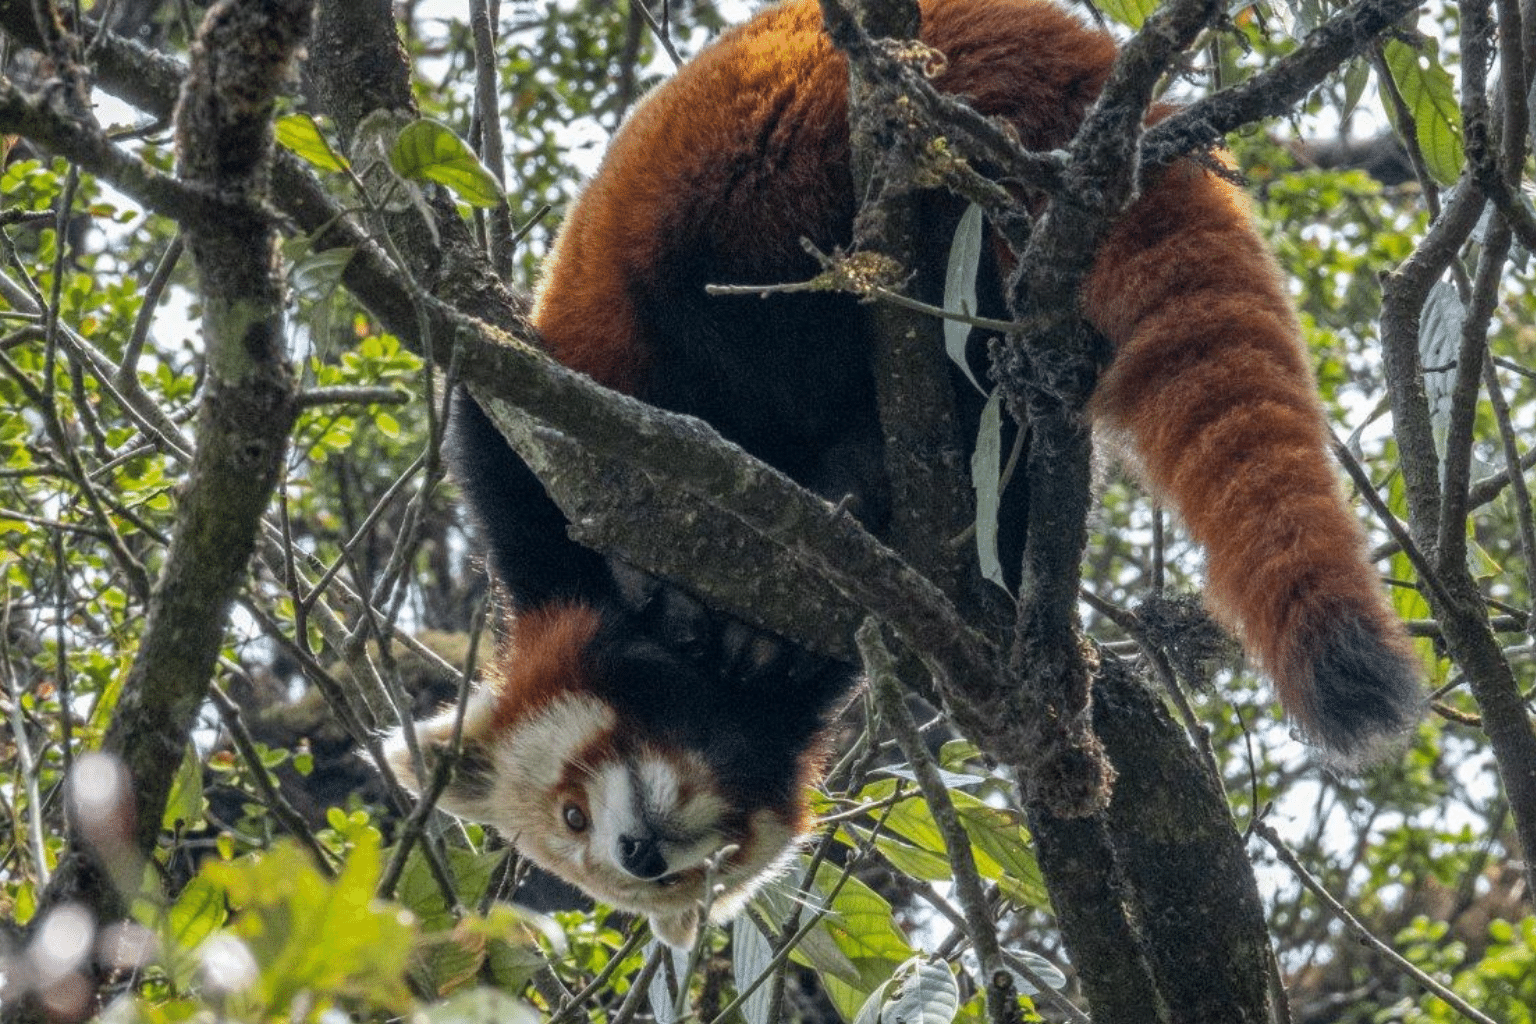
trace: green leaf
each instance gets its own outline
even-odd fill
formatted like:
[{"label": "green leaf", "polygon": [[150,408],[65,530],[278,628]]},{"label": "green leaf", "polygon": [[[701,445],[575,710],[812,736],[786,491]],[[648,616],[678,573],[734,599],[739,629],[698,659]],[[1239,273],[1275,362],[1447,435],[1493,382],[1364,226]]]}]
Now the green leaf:
[{"label": "green leaf", "polygon": [[230,930],[245,943],[262,970],[254,996],[271,1016],[283,1016],[300,992],[324,992],[400,1013],[412,1003],[404,978],[412,953],[415,928],[411,915],[374,897],[382,866],[378,834],[371,829],[352,829],[353,848],[338,877],[326,880],[296,844],[283,843],[241,862],[209,864],[203,871],[210,881],[223,887],[237,913]]},{"label": "green leaf", "polygon": [[479,207],[493,207],[502,200],[502,191],[496,180],[478,159],[466,143],[445,126],[427,119],[420,119],[406,126],[400,133],[390,154],[391,165],[400,176],[412,180],[429,180],[449,188],[466,202]]},{"label": "green leaf", "polygon": [[976,497],[975,539],[978,562],[984,578],[1006,589],[998,548],[998,535],[1002,481],[1002,418],[1000,389],[994,388],[982,410],[975,448],[971,457],[971,478]]},{"label": "green leaf", "polygon": [[432,1024],[536,1024],[540,1017],[528,1004],[505,993],[488,987],[475,987],[464,991],[442,1003],[428,1007],[412,1015],[412,1020],[423,1020]]},{"label": "green leaf", "polygon": [[[1389,589],[1389,597],[1397,615],[1404,620],[1429,618],[1432,614],[1427,601],[1419,589],[1413,587],[1399,586]],[[1447,665],[1439,659],[1432,638],[1422,637],[1414,640],[1415,649],[1420,655],[1427,670],[1428,680],[1432,686],[1443,681]],[[1406,516],[1406,496],[1402,473],[1394,473],[1388,483],[1388,506],[1399,518]],[[1407,555],[1400,551],[1392,556],[1390,575],[1399,579],[1413,579],[1417,572]]]},{"label": "green leaf", "polygon": [[682,977],[686,969],[688,953],[681,949],[662,945],[659,939],[651,938],[646,954],[647,959],[657,954],[671,961],[671,971],[659,970],[653,975],[647,992],[656,1024],[678,1024],[680,1005],[686,1001],[686,993],[674,992],[675,986],[669,982],[669,974],[674,978]]},{"label": "green leaf", "polygon": [[278,119],[275,128],[277,142],[321,171],[335,172],[345,170],[349,165],[345,158],[336,153],[324,136],[315,120],[307,114],[295,113]]},{"label": "green leaf", "polygon": [[[851,1019],[876,987],[888,979],[897,966],[909,959],[913,951],[893,921],[890,903],[856,877],[849,877],[843,884],[820,926],[848,959],[857,972],[857,981],[830,975],[822,975],[822,981],[830,999],[845,1019]],[[818,901],[837,884],[842,871],[833,865],[821,864],[812,887]]]},{"label": "green leaf", "polygon": [[1033,995],[1039,992],[1037,985],[1014,968],[1018,965],[1026,966],[1038,979],[1054,989],[1061,990],[1066,987],[1068,980],[1061,970],[1052,962],[1037,954],[1026,950],[1007,949],[1003,951],[1008,961],[1007,968],[1014,978],[1017,991],[1025,995]]},{"label": "green leaf", "polygon": [[1319,0],[1281,0],[1280,4],[1272,4],[1271,8],[1279,18],[1288,34],[1294,39],[1301,40],[1320,24],[1326,17]]},{"label": "green leaf", "polygon": [[1097,8],[1114,21],[1134,29],[1140,29],[1147,18],[1157,7],[1158,0],[1101,0]]},{"label": "green leaf", "polygon": [[953,975],[944,961],[917,956],[899,968],[893,980],[895,988],[880,1011],[880,1024],[951,1024],[959,1007],[959,990]]},{"label": "green leaf", "polygon": [[[943,307],[946,313],[974,316],[978,308],[976,292],[976,278],[985,235],[983,214],[980,207],[972,202],[962,216],[956,228],[948,259]],[[967,348],[971,327],[958,319],[944,319],[943,324],[946,353],[979,391],[985,395],[985,390],[976,379],[968,363]]]},{"label": "green leaf", "polygon": [[965,793],[952,793],[961,822],[972,842],[979,873],[997,883],[1000,889],[1010,900],[1039,909],[1048,908],[1049,901],[1034,853],[1029,846],[1026,833],[1012,814],[987,805]]},{"label": "green leaf", "polygon": [[180,988],[191,983],[199,959],[192,954],[228,919],[224,890],[205,876],[199,875],[190,881],[167,912],[160,928],[163,951],[162,956],[168,971]]},{"label": "green leaf", "polygon": [[1488,580],[1500,575],[1504,571],[1502,565],[1475,539],[1475,524],[1469,516],[1466,526],[1467,536],[1467,547],[1465,559],[1468,571],[1476,580]]},{"label": "green leaf", "polygon": [[[1417,48],[1397,39],[1389,39],[1383,47],[1383,54],[1394,82],[1415,122],[1417,141],[1430,174],[1442,184],[1454,183],[1464,163],[1460,112],[1451,76],[1439,62],[1431,40],[1421,37]],[[1390,102],[1385,105],[1390,113],[1394,107]]]},{"label": "green leaf", "polygon": [[12,918],[17,925],[24,925],[31,921],[36,912],[37,906],[37,896],[36,889],[33,883],[26,880],[21,880],[10,894],[13,901],[11,911]]},{"label": "green leaf", "polygon": [[[839,947],[851,960],[870,959],[887,961],[892,969],[910,956],[912,951],[905,938],[893,922],[890,903],[857,877],[849,877],[843,884],[832,903],[831,912],[824,920]],[[837,866],[822,864],[818,870],[815,886],[818,893],[830,891],[838,882],[841,871]]]},{"label": "green leaf", "polygon": [[164,931],[167,940],[183,950],[193,950],[226,921],[225,891],[205,876],[200,875],[189,882],[167,913]]},{"label": "green leaf", "polygon": [[1457,361],[1465,315],[1465,310],[1455,286],[1448,281],[1441,280],[1430,289],[1421,314],[1419,337],[1420,365],[1424,367],[1423,380],[1437,453],[1444,458],[1450,416],[1457,379]]},{"label": "green leaf", "polygon": [[1357,105],[1370,78],[1370,66],[1364,59],[1354,58],[1346,64],[1343,74],[1343,80],[1345,91],[1339,114],[1340,120],[1347,120]]},{"label": "green leaf", "polygon": [[[880,852],[897,870],[910,877],[926,881],[950,880],[954,870],[943,855],[902,841],[882,831],[873,841]],[[868,842],[874,831],[862,826],[850,825],[848,830]]]},{"label": "green leaf", "polygon": [[319,300],[330,296],[341,283],[345,270],[356,251],[350,247],[338,247],[332,249],[290,256],[293,260],[288,276],[291,287],[298,296],[313,300]]},{"label": "green leaf", "polygon": [[853,1024],[879,1024],[881,1010],[885,1004],[889,991],[894,979],[887,979],[874,988],[870,993],[860,1008],[857,1015],[853,1020]]},{"label": "green leaf", "polygon": [[[1029,847],[1027,834],[1013,814],[991,807],[968,793],[951,790],[950,798],[972,844],[972,856],[980,876],[996,882],[1006,897],[1022,905],[1044,908],[1049,903],[1034,855]],[[915,796],[896,804],[886,816],[885,827],[888,832],[903,837],[918,847],[938,855],[946,856],[943,839],[925,800]],[[892,794],[895,783],[882,780],[865,787],[860,794],[860,800],[880,800]]]},{"label": "green leaf", "polygon": [[[449,907],[424,855],[418,844],[408,856],[395,890],[395,898],[404,906],[414,913],[425,931],[438,931],[452,928],[456,920],[454,908]],[[460,900],[467,905],[477,904],[484,895],[493,873],[504,855],[499,851],[480,854],[460,846],[446,850]]]},{"label": "green leaf", "polygon": [[387,437],[396,438],[400,436],[401,428],[398,420],[386,412],[380,410],[373,413],[376,428]]},{"label": "green leaf", "polygon": [[519,991],[541,971],[547,969],[548,961],[537,949],[494,939],[489,943],[486,956],[485,973],[489,981],[507,991]]},{"label": "green leaf", "polygon": [[[731,929],[732,939],[731,946],[733,979],[738,991],[743,990],[768,969],[773,957],[773,951],[768,939],[750,918],[742,917],[734,922]],[[741,1011],[748,1024],[769,1024],[770,999],[772,986],[766,983],[759,986],[742,1004]]]},{"label": "green leaf", "polygon": [[189,744],[184,751],[184,755],[176,773],[162,819],[162,828],[169,831],[194,827],[202,821],[203,798],[202,787],[202,766],[194,747]]},{"label": "green leaf", "polygon": [[[955,789],[960,787],[978,785],[991,781],[987,776],[957,772],[939,768],[936,772],[946,788]],[[876,769],[879,774],[902,778],[914,783],[918,781],[915,770],[905,766],[892,766]]]},{"label": "green leaf", "polygon": [[[859,970],[824,929],[816,928],[808,932],[794,948],[790,959],[814,970],[824,978],[835,977],[855,985],[861,976]],[[786,922],[794,915],[796,897],[791,895],[783,885],[770,885],[758,893],[752,901],[762,920],[774,922]]]}]

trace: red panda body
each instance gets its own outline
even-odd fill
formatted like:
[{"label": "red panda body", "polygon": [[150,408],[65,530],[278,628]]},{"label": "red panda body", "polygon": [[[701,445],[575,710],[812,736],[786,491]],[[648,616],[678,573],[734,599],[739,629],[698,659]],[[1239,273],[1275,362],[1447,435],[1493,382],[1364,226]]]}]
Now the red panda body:
[{"label": "red panda body", "polygon": [[[648,913],[668,941],[688,941],[705,857],[724,845],[722,913],[734,912],[806,825],[802,786],[816,778],[826,715],[852,683],[853,669],[773,643],[660,584],[635,585],[635,574],[568,540],[563,517],[476,405],[461,394],[455,412],[457,474],[488,544],[490,567],[517,612],[509,645],[465,722],[469,770],[444,799],[449,808],[498,826],[532,858],[616,905]],[[823,33],[816,0],[788,0],[725,35],[639,105],[568,218],[540,285],[534,320],[555,358],[611,387],[708,421],[727,437],[832,500],[851,493],[871,526],[882,519],[878,429],[863,312],[851,297],[821,294],[709,298],[704,285],[801,281],[818,271],[799,243],[805,237],[825,252],[850,242],[855,209],[848,142],[846,65]],[[1327,455],[1327,433],[1290,304],[1236,189],[1193,165],[1179,165],[1153,179],[1104,244],[1082,296],[1085,315],[1116,348],[1091,406],[1096,420],[1125,434],[1148,483],[1177,509],[1208,553],[1211,602],[1277,683],[1283,704],[1308,737],[1345,756],[1410,724],[1419,704],[1412,655],[1362,553],[1362,532],[1340,495]],[[1043,0],[926,0],[921,38],[948,59],[935,84],[1010,124],[1027,148],[1052,149],[1066,144],[1102,85],[1115,54],[1111,39]],[[1017,500],[1003,509],[1003,535],[1017,539],[1022,519]],[[427,726],[429,746],[444,739],[444,718]],[[929,259],[942,261],[948,238],[936,238]]]}]

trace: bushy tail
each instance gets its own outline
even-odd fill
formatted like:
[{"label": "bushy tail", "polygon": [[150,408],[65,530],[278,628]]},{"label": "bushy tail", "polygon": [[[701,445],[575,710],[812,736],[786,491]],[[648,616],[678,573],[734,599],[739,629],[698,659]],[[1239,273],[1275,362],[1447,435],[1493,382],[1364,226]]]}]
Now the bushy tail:
[{"label": "bushy tail", "polygon": [[1362,529],[1342,496],[1328,453],[1328,434],[1290,303],[1238,190],[1203,170],[1185,164],[1166,171],[1126,214],[1101,251],[1084,292],[1087,316],[1116,346],[1117,353],[1093,400],[1097,419],[1128,432],[1143,475],[1154,490],[1175,506],[1208,556],[1208,599],[1216,615],[1240,631],[1246,647],[1274,680],[1284,707],[1305,733],[1345,761],[1368,759],[1374,746],[1412,725],[1422,705],[1416,662],[1400,622],[1385,601],[1376,574],[1365,559]]}]

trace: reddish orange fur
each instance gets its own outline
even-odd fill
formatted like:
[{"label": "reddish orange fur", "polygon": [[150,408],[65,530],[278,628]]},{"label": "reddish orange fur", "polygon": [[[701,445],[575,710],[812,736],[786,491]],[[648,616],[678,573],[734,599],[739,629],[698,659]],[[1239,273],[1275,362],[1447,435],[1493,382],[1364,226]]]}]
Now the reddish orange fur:
[{"label": "reddish orange fur", "polygon": [[[792,265],[801,258],[799,238],[841,238],[851,217],[851,180],[829,195],[828,168],[847,176],[847,63],[826,38],[816,0],[794,0],[764,11],[699,54],[681,74],[642,102],[607,152],[603,169],[581,198],[580,215],[567,221],[547,270],[534,313],[535,322],[557,360],[617,390],[632,392],[647,360],[642,338],[615,342],[615,325],[636,322],[634,290],[654,287],[680,220],[693,215],[684,205],[710,195],[715,216],[710,240],[739,246],[725,256],[769,266]],[[995,1],[963,3],[924,2],[923,39],[950,58],[935,82],[942,90],[964,94],[983,113],[1007,116],[1027,146],[1051,148],[1067,140],[1099,89],[1115,51],[1112,41],[1051,4]],[[780,125],[782,150],[770,139],[773,162],[763,163],[758,136],[741,125]],[[1027,58],[1027,74],[999,75]]]},{"label": "reddish orange fur", "polygon": [[1126,214],[1102,248],[1084,293],[1086,315],[1115,343],[1116,355],[1092,402],[1098,418],[1130,431],[1145,479],[1178,507],[1193,536],[1208,552],[1208,601],[1225,622],[1238,627],[1279,688],[1282,702],[1308,726],[1311,643],[1347,614],[1370,620],[1404,652],[1407,638],[1382,597],[1380,582],[1364,558],[1364,533],[1344,502],[1327,456],[1328,433],[1296,322],[1272,259],[1250,223],[1246,200],[1231,184],[1196,168],[1181,166],[1166,172]]},{"label": "reddish orange fur", "polygon": [[588,688],[584,651],[599,629],[599,615],[593,608],[584,605],[556,604],[527,610],[517,615],[511,639],[495,660],[491,682],[495,689],[495,708],[487,734],[500,735],[518,721],[537,712],[564,694],[585,692]]},{"label": "reddish orange fur", "polygon": [[[1411,720],[1412,660],[1406,638],[1362,553],[1363,533],[1342,498],[1327,457],[1327,433],[1295,319],[1272,261],[1236,188],[1202,169],[1184,163],[1154,177],[1106,241],[1083,291],[1084,312],[1118,350],[1091,405],[1096,418],[1128,431],[1149,484],[1177,508],[1209,555],[1210,601],[1222,619],[1237,626],[1278,686],[1287,709],[1313,734],[1341,751]],[[853,213],[846,119],[846,64],[825,37],[816,0],[789,0],[731,31],[639,106],[570,218],[546,272],[534,319],[558,359],[621,391],[639,390],[653,352],[637,297],[662,294],[682,250],[702,238],[724,264],[777,281],[799,263],[801,236],[823,245],[845,242]],[[1064,11],[1040,0],[923,0],[923,39],[948,58],[936,85],[964,96],[981,112],[1005,118],[1031,149],[1063,146],[1102,85],[1115,52],[1112,40]],[[1354,686],[1354,664],[1390,660],[1381,682]],[[1356,644],[1337,624],[1359,623],[1374,639]]]},{"label": "reddish orange fur", "polygon": [[[823,33],[814,4],[799,3],[774,9],[726,34],[689,64],[689,74],[674,79],[640,104],[605,156],[605,172],[594,179],[581,199],[582,218],[568,220],[547,271],[533,317],[556,359],[617,390],[632,391],[647,356],[640,338],[615,343],[615,325],[636,322],[632,289],[655,287],[657,269],[667,265],[660,249],[672,241],[683,198],[723,189],[715,170],[739,160],[742,175],[721,205],[726,222],[715,236],[763,252],[763,260],[797,243],[801,234],[819,238],[837,230],[838,211],[818,185],[829,161],[847,160],[846,70]],[[764,167],[738,126],[775,119],[819,127],[819,139],[798,138],[776,166]],[[803,86],[794,93],[798,109],[774,112],[785,73],[801,76]]]}]

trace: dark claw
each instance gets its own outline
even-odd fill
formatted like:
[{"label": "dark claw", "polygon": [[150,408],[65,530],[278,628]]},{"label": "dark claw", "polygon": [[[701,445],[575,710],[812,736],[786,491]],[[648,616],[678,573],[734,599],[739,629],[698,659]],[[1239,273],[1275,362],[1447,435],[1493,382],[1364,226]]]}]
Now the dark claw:
[{"label": "dark claw", "polygon": [[663,585],[655,577],[617,559],[609,558],[609,569],[620,601],[623,607],[632,614],[644,614],[652,605]]},{"label": "dark claw", "polygon": [[709,632],[708,613],[702,604],[674,587],[664,587],[661,592],[662,609],[661,634],[664,643],[675,649],[696,657],[707,653]]},{"label": "dark claw", "polygon": [[750,627],[736,619],[728,619],[721,631],[719,643],[720,647],[722,675],[739,675],[742,671],[742,664],[755,634]]}]

